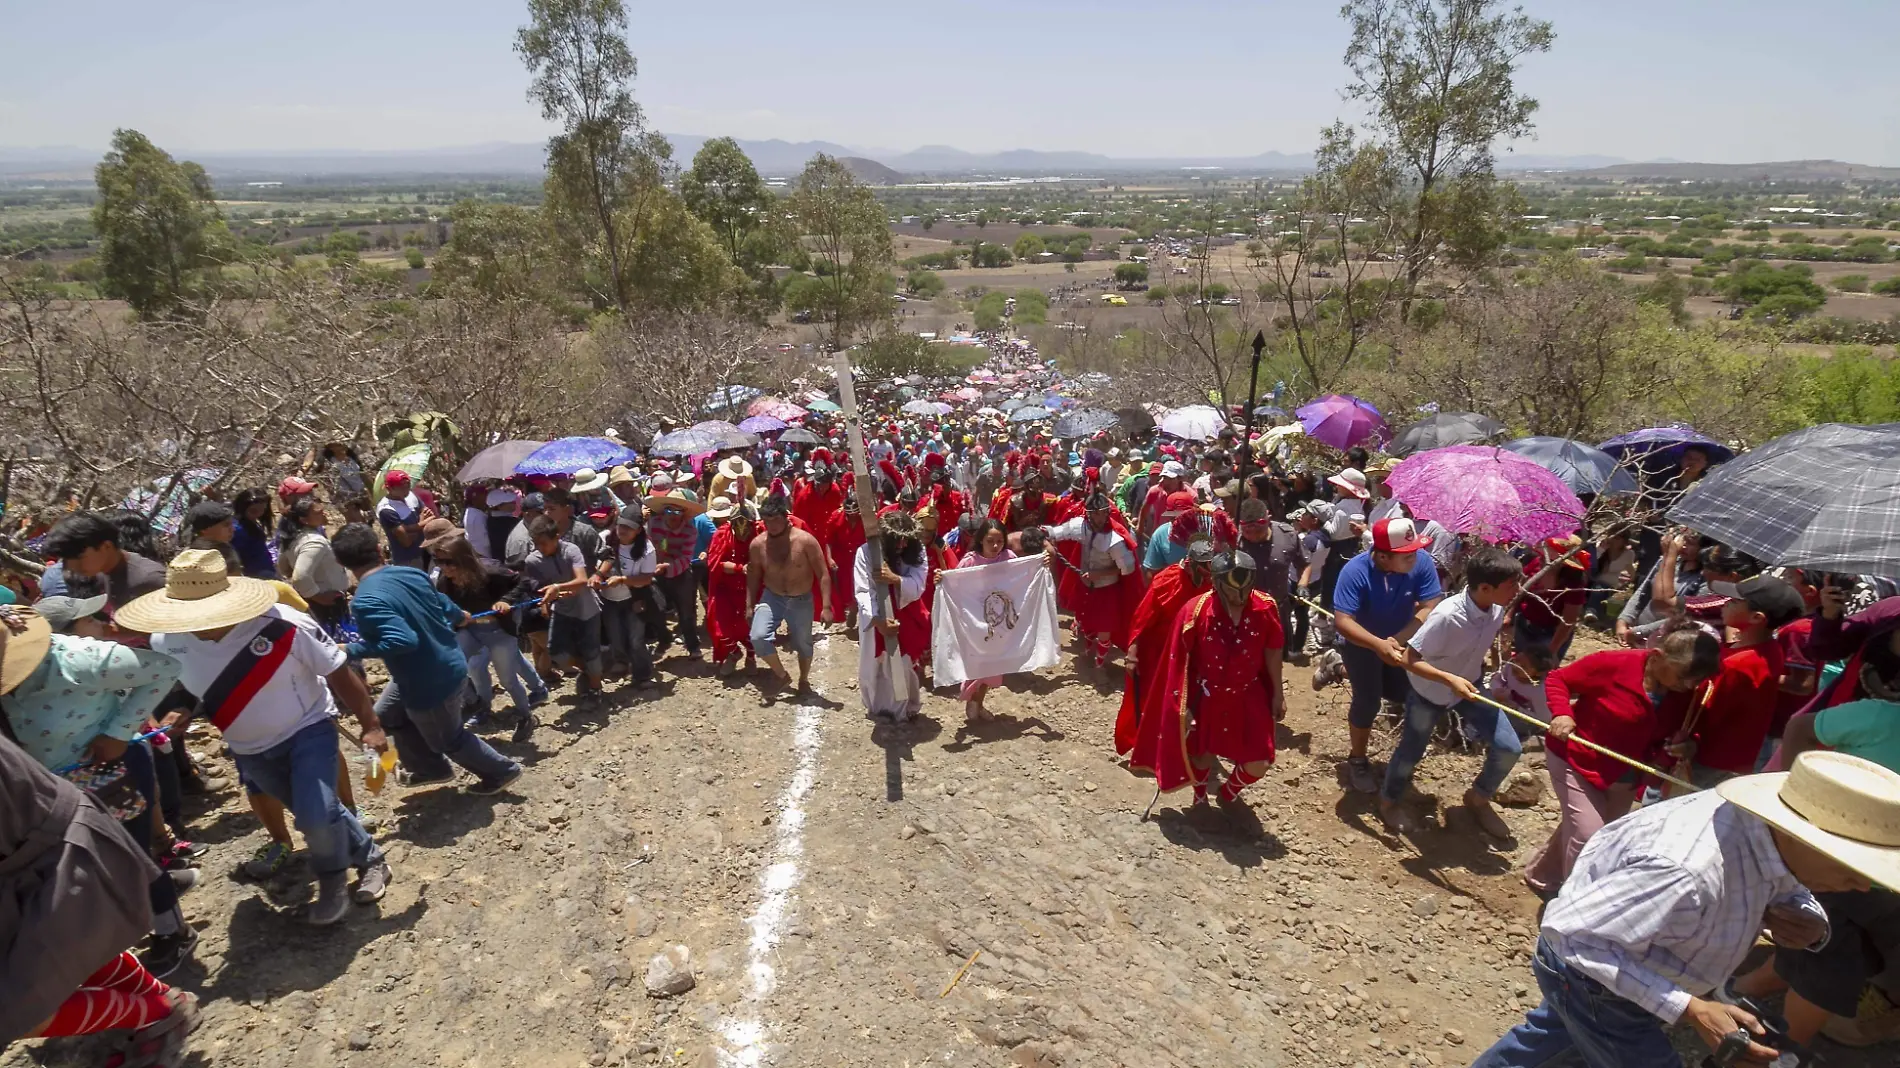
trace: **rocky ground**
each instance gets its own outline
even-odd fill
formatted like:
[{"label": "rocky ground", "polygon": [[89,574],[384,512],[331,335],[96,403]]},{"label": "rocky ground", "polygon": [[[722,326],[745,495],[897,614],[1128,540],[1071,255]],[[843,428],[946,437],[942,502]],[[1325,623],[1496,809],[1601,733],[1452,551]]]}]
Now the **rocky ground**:
[{"label": "rocky ground", "polygon": [[[1140,820],[1153,788],[1118,766],[1109,739],[1120,674],[1066,665],[990,699],[1006,720],[969,731],[952,691],[938,691],[912,726],[872,725],[856,701],[855,641],[837,634],[822,643],[814,673],[819,695],[762,705],[756,689],[674,656],[662,689],[589,713],[558,697],[531,744],[499,743],[531,766],[512,792],[483,799],[446,786],[365,797],[397,874],[386,900],[325,931],[301,926],[296,913],[313,889],[301,867],[263,886],[232,874],[264,836],[228,786],[197,815],[207,878],[184,902],[202,937],[198,966],[178,976],[206,1005],[192,1064],[249,1066],[410,1065],[977,1066],[1464,1065],[1537,1000],[1528,964],[1538,907],[1515,873],[1555,820],[1548,799],[1504,811],[1516,840],[1489,840],[1455,810],[1408,842],[1384,835],[1368,799],[1343,793],[1334,767],[1346,751],[1343,692],[1313,693],[1295,668],[1278,764],[1238,811],[1185,811],[1185,791]],[[1439,751],[1420,767],[1421,812],[1457,802],[1478,758]],[[0,1067],[96,1064],[96,1046],[22,1043],[0,1057]],[[1892,1065],[1893,1051],[1826,1051],[1826,1065]]]}]

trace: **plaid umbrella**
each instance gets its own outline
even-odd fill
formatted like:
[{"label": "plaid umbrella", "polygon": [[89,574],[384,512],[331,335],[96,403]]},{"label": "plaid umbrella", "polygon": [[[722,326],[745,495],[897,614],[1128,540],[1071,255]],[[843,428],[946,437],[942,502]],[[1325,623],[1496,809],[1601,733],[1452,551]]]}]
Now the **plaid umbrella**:
[{"label": "plaid umbrella", "polygon": [[1668,518],[1770,563],[1856,574],[1900,576],[1900,423],[1875,426],[1824,424],[1784,435],[1708,472],[1668,513]]}]

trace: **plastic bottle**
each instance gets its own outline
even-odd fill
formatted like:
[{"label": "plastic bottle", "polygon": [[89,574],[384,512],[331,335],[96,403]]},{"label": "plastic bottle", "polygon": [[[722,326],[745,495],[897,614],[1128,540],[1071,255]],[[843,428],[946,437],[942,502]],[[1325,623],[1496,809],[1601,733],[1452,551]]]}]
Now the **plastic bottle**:
[{"label": "plastic bottle", "polygon": [[366,744],[363,751],[365,770],[364,786],[371,794],[380,793],[385,786],[388,772],[393,769],[397,756],[392,748],[382,754]]}]

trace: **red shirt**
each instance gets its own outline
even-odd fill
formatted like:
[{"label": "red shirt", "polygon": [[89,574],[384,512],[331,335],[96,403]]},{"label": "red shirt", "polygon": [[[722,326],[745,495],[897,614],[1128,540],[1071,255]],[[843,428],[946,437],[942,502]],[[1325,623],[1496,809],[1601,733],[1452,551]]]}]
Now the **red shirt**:
[{"label": "red shirt", "polygon": [[[1586,656],[1545,676],[1546,697],[1552,717],[1569,716],[1576,721],[1578,736],[1655,767],[1658,750],[1681,724],[1688,705],[1688,694],[1665,693],[1659,705],[1651,700],[1645,684],[1645,667],[1652,650],[1606,650]],[[1600,789],[1607,789],[1631,771],[1626,764],[1563,740],[1549,739],[1547,749],[1570,765],[1585,780]]]},{"label": "red shirt", "polygon": [[1713,769],[1741,774],[1752,773],[1772,724],[1780,697],[1779,687],[1783,669],[1783,653],[1773,639],[1758,645],[1732,649],[1724,653],[1720,671],[1707,687],[1702,713],[1697,723],[1695,763]]},{"label": "red shirt", "polygon": [[1525,585],[1517,605],[1517,614],[1528,623],[1541,629],[1550,630],[1561,624],[1566,613],[1573,604],[1580,609],[1587,597],[1585,571],[1559,564],[1546,576],[1544,585],[1535,589],[1530,587],[1529,580],[1545,568],[1545,560],[1539,554],[1526,562],[1523,569]]}]

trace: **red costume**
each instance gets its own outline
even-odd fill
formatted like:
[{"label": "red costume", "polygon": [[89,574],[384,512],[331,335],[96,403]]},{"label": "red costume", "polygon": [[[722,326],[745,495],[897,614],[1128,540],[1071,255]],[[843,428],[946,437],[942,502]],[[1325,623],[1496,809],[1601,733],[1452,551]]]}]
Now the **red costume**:
[{"label": "red costume", "polygon": [[[1204,594],[1184,607],[1175,620],[1153,714],[1143,716],[1131,758],[1131,768],[1152,771],[1162,792],[1204,783],[1203,774],[1193,767],[1189,756],[1212,755],[1241,765],[1275,759],[1275,707],[1279,698],[1277,681],[1269,670],[1269,652],[1283,648],[1284,636],[1276,603],[1266,594],[1250,590],[1237,622],[1214,591]],[[1231,779],[1223,793],[1239,793]]]},{"label": "red costume", "polygon": [[841,509],[834,515],[822,539],[829,548],[834,565],[831,578],[832,600],[832,619],[840,621],[847,619],[846,609],[853,601],[851,576],[845,572],[854,566],[857,550],[865,544],[866,536],[860,513]]},{"label": "red costume", "polygon": [[835,481],[821,484],[815,481],[802,479],[797,482],[791,498],[791,516],[803,522],[806,529],[816,535],[827,528],[832,517],[842,508],[843,490]]},{"label": "red costume", "polygon": [[960,520],[970,509],[967,495],[953,488],[946,482],[940,483],[935,480],[936,472],[947,469],[947,460],[941,453],[928,453],[923,460],[926,476],[932,480],[924,497],[924,502],[933,508],[938,520],[938,531],[946,533],[956,530]]},{"label": "red costume", "polygon": [[[744,570],[748,559],[749,544],[738,540],[729,523],[717,530],[707,550],[708,590],[706,608],[706,627],[712,641],[712,658],[715,663],[723,662],[749,639],[749,622],[746,618],[747,578]],[[737,564],[738,570],[728,574],[725,563]]]},{"label": "red costume", "polygon": [[1174,623],[1184,606],[1196,597],[1212,590],[1209,583],[1195,584],[1184,560],[1157,573],[1139,602],[1130,623],[1130,647],[1133,651],[1131,669],[1125,681],[1124,695],[1115,727],[1115,751],[1125,755],[1134,747],[1139,723],[1154,711],[1161,684],[1165,679],[1165,659],[1174,631]]}]

